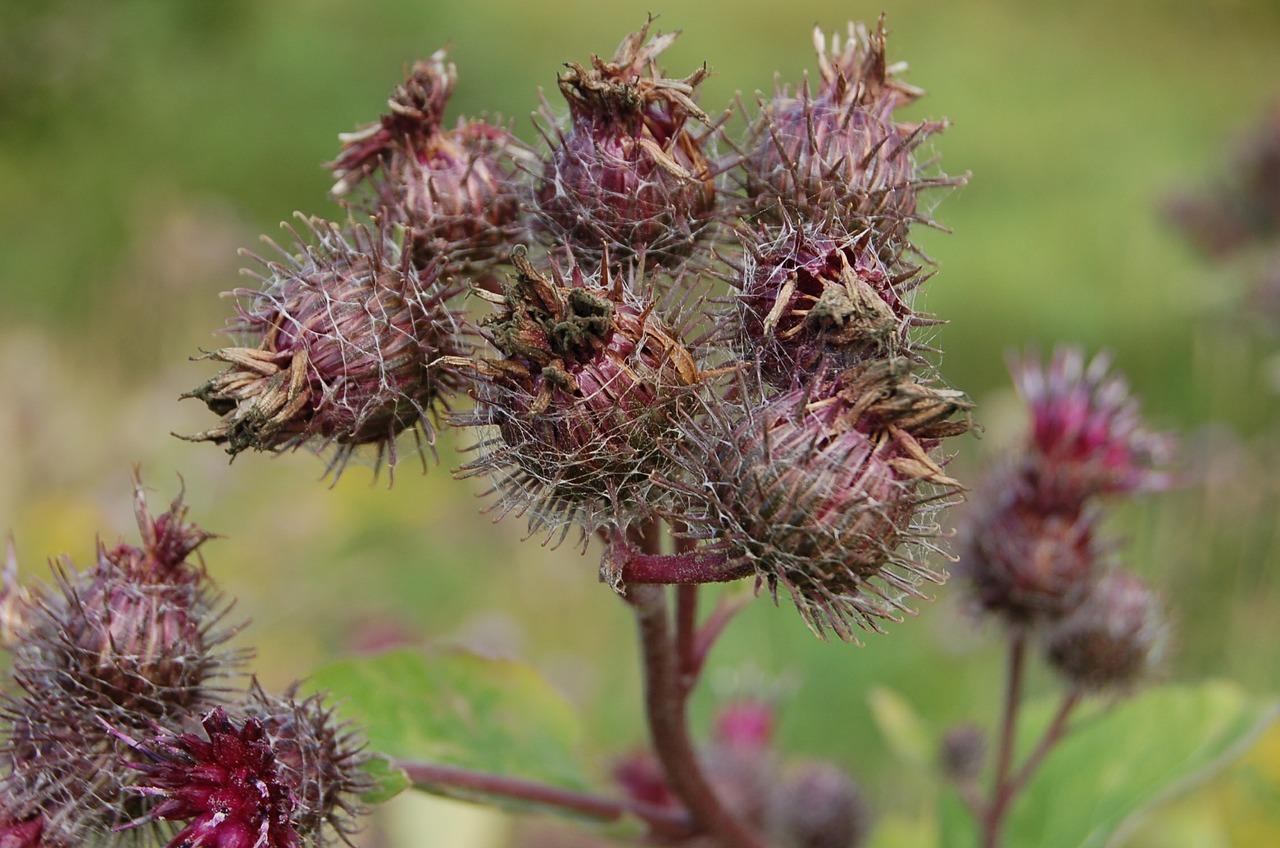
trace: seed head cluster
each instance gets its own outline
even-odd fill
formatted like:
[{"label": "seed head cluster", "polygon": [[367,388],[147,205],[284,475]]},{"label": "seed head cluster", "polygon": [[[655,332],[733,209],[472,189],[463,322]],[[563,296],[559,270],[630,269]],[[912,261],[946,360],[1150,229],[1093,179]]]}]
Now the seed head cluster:
[{"label": "seed head cluster", "polygon": [[1048,660],[1072,685],[1088,689],[1125,688],[1141,680],[1160,657],[1164,631],[1157,597],[1138,577],[1110,564],[1115,544],[1104,539],[1099,529],[1109,503],[1126,496],[1168,488],[1174,481],[1166,466],[1173,451],[1172,437],[1147,430],[1123,378],[1110,373],[1110,359],[1102,354],[1087,362],[1080,349],[1062,348],[1044,365],[1030,357],[1011,364],[1016,386],[1029,409],[1030,421],[1023,447],[988,476],[971,497],[960,562],[976,607],[1012,627],[1029,629],[1042,637]]},{"label": "seed head cluster", "polygon": [[[225,645],[240,628],[224,623],[229,611],[197,555],[211,535],[188,521],[181,496],[159,515],[149,513],[140,484],[135,484],[135,510],[142,544],[99,545],[96,565],[82,570],[65,558],[55,562],[51,586],[20,588],[11,562],[4,591],[10,612],[10,680],[0,704],[0,844],[52,848],[168,843],[169,848],[240,845],[279,848],[324,844],[332,834],[346,835],[367,783],[361,741],[315,698],[270,697],[254,684],[245,692],[240,681],[249,653]],[[164,823],[185,823],[180,832]]]},{"label": "seed head cluster", "polygon": [[451,409],[444,421],[476,435],[459,476],[487,479],[494,512],[526,517],[532,535],[610,539],[604,577],[625,592],[631,542],[657,521],[678,526],[692,559],[789,595],[816,632],[844,637],[904,611],[920,580],[941,580],[920,558],[940,541],[935,515],[962,487],[944,471],[943,440],[968,430],[968,400],[942,383],[924,330],[940,321],[916,309],[915,298],[929,274],[910,237],[913,224],[930,224],[921,195],[931,187],[959,184],[921,156],[925,142],[945,123],[901,119],[897,111],[923,94],[902,80],[906,65],[887,63],[885,26],[850,25],[846,40],[815,35],[821,81],[816,90],[784,87],[740,122],[710,115],[699,102],[707,67],[670,77],[658,63],[680,33],[658,33],[652,19],[624,38],[612,57],[568,62],[555,81],[568,113],[544,101],[535,120],[542,142],[532,149],[487,120],[445,117],[450,97],[466,80],[441,51],[415,66],[391,95],[388,114],[344,137],[332,170],[348,222],[313,222],[284,262],[267,262],[261,291],[237,290],[242,312],[231,326],[247,343],[208,355],[228,367],[195,392],[221,419],[197,438],[225,444],[229,452],[332,446],[337,468],[362,446],[391,461],[396,435],[409,430],[430,441],[432,412]]}]

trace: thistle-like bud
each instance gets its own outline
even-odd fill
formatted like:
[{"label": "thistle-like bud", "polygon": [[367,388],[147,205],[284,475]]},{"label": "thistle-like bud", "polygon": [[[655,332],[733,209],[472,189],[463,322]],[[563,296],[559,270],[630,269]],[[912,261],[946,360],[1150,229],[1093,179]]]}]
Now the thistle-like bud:
[{"label": "thistle-like bud", "polygon": [[460,335],[460,319],[446,303],[457,287],[440,277],[439,264],[419,270],[405,245],[395,242],[387,229],[354,228],[349,234],[320,219],[306,219],[313,244],[294,231],[296,256],[277,246],[284,262],[255,258],[268,270],[261,290],[237,289],[244,306],[229,329],[246,337],[244,346],[222,348],[205,356],[229,366],[187,396],[202,399],[222,419],[216,427],[186,438],[223,444],[233,457],[243,450],[284,451],[309,443],[318,449],[336,445],[330,468],[339,470],[359,446],[370,445],[394,467],[396,435],[407,430],[433,444],[432,415],[462,383],[462,376],[439,361],[466,351]]},{"label": "thistle-like bud", "polygon": [[[843,639],[854,639],[854,626],[880,631],[879,619],[897,620],[907,609],[902,596],[922,597],[919,581],[941,582],[943,577],[899,549],[904,542],[929,546],[938,533],[932,516],[959,487],[927,453],[945,436],[962,433],[968,424],[945,420],[963,407],[952,394],[929,388],[899,360],[873,374],[871,365],[809,390],[794,390],[745,408],[729,401],[707,405],[706,415],[685,423],[681,445],[683,479],[669,484],[687,499],[686,511],[676,515],[690,537],[704,541],[703,552],[724,556],[727,570],[737,566],[754,573],[776,598],[778,585],[786,589],[812,630],[820,636],[830,629]],[[917,397],[914,403],[899,402],[909,394]]]},{"label": "thistle-like bud", "polygon": [[897,79],[906,64],[888,65],[885,54],[885,31],[883,17],[872,32],[863,24],[850,22],[845,42],[832,35],[829,49],[820,28],[813,31],[822,81],[814,94],[806,82],[796,94],[779,87],[771,102],[764,104],[743,163],[746,192],[757,212],[775,215],[788,209],[823,214],[835,207],[847,221],[864,220],[883,238],[903,243],[911,221],[928,219],[919,211],[918,192],[927,186],[957,184],[964,179],[925,176],[913,152],[930,135],[946,127],[946,122],[894,122],[893,110],[917,99],[924,92]]},{"label": "thistle-like bud", "polygon": [[481,272],[505,260],[511,244],[519,240],[522,229],[519,164],[532,156],[507,130],[483,120],[459,120],[454,130],[444,130],[444,113],[457,81],[456,68],[442,49],[425,62],[416,62],[407,80],[396,89],[389,101],[390,113],[351,134],[341,136],[343,147],[338,159],[329,166],[337,180],[332,194],[344,197],[362,181],[369,180],[372,190],[366,205],[377,216],[406,227],[416,260],[425,265],[439,259],[450,273],[461,271]]},{"label": "thistle-like bud", "polygon": [[1050,664],[1074,686],[1089,690],[1123,690],[1131,687],[1147,675],[1162,655],[1166,636],[1166,627],[1154,593],[1135,575],[1122,571],[1113,571],[1100,578],[1085,599],[1073,613],[1060,621],[1046,634],[1045,649]]},{"label": "thistle-like bud", "polygon": [[293,790],[282,774],[263,721],[257,716],[235,721],[219,706],[206,714],[201,722],[205,734],[187,733],[141,742],[125,737],[125,741],[143,759],[129,764],[140,771],[139,787],[142,792],[163,799],[141,819],[131,823],[136,826],[154,821],[189,822],[168,844],[168,848],[223,848],[227,846],[259,846],[263,848],[301,848],[303,842],[293,821],[298,802]]},{"label": "thistle-like bud", "polygon": [[915,265],[886,266],[869,232],[841,235],[839,222],[787,221],[781,224],[764,223],[738,233],[745,251],[740,275],[735,275],[738,346],[745,357],[757,361],[766,380],[780,388],[835,373],[867,359],[910,355],[909,331],[915,326],[934,322],[910,309],[915,289],[924,279]]},{"label": "thistle-like bud", "polygon": [[531,531],[564,529],[576,521],[589,530],[610,523],[623,523],[646,508],[650,473],[663,467],[662,442],[668,437],[677,405],[701,379],[693,357],[680,341],[679,333],[658,317],[652,303],[640,300],[616,279],[591,280],[576,266],[566,280],[557,270],[551,278],[535,269],[520,246],[511,257],[519,272],[502,297],[490,296],[502,311],[485,322],[485,334],[503,357],[458,362],[476,373],[476,409],[456,419],[461,425],[490,427],[497,431],[476,446],[481,455],[461,469],[462,476],[491,473],[503,498],[502,511],[529,512]]},{"label": "thistle-like bud", "polygon": [[241,709],[246,714],[259,717],[270,740],[279,771],[297,801],[292,822],[303,838],[324,845],[322,834],[333,833],[346,843],[357,828],[357,819],[368,811],[360,799],[361,794],[372,788],[372,780],[363,769],[369,758],[363,735],[352,726],[339,720],[321,694],[301,699],[296,696],[296,686],[289,689],[283,697],[269,695],[255,684]]},{"label": "thistle-like bud", "polygon": [[1166,216],[1194,245],[1212,258],[1224,258],[1249,246],[1271,239],[1280,229],[1280,101],[1273,103],[1252,129],[1237,142],[1223,174],[1215,185],[1206,191],[1184,192],[1171,199],[1165,209]]},{"label": "thistle-like bud", "polygon": [[961,571],[969,585],[972,596],[979,609],[999,616],[1009,623],[1031,625],[1060,618],[1081,603],[1098,569],[1103,546],[1096,538],[1094,513],[1090,510],[1046,510],[1036,497],[1033,482],[1027,480],[1023,469],[1008,466],[987,479],[969,500],[971,513],[962,528]]},{"label": "thistle-like bud", "polygon": [[1030,467],[1027,472],[1041,508],[1075,512],[1085,500],[1095,495],[1158,491],[1172,485],[1171,475],[1157,468],[1169,459],[1174,444],[1170,435],[1150,433],[1142,425],[1137,401],[1131,396],[1125,379],[1109,373],[1110,357],[1099,353],[1086,365],[1083,353],[1077,348],[1058,349],[1046,369],[1030,358],[1011,363],[1015,384],[1030,412],[1031,424],[1026,454]]},{"label": "thistle-like bud", "polygon": [[108,727],[135,732],[178,721],[192,710],[205,710],[222,699],[221,680],[234,674],[244,655],[222,648],[234,630],[220,626],[227,609],[211,586],[202,565],[189,559],[210,535],[187,521],[180,497],[161,516],[150,515],[138,485],[135,504],[143,546],[122,544],[110,549],[100,545],[97,566],[80,572],[65,560],[57,565],[55,587],[37,595],[17,636],[12,673],[15,684],[2,708],[7,740],[0,750],[5,766],[0,793],[25,822],[36,811],[45,817],[44,838],[51,844],[82,844],[88,833],[109,831],[139,814],[141,800],[126,793],[131,777],[127,770],[111,768],[116,741]]},{"label": "thistle-like bud", "polygon": [[871,831],[873,816],[864,792],[857,782],[839,768],[829,763],[814,762],[791,767],[772,797],[771,825],[783,845],[792,848],[855,848],[865,843]]},{"label": "thistle-like bud", "polygon": [[[679,32],[647,38],[650,22],[625,38],[610,62],[593,55],[589,69],[572,62],[557,83],[570,109],[567,125],[553,134],[543,130],[550,149],[536,193],[539,237],[549,246],[567,245],[579,261],[598,262],[606,253],[619,262],[641,254],[647,261],[670,268],[682,263],[715,221],[716,192],[713,168],[704,146],[711,131],[697,136],[688,125],[690,118],[709,124],[707,116],[695,103],[696,89],[708,74],[705,65],[682,80],[664,78],[656,65],[657,57],[674,42]],[[545,110],[544,121],[554,124],[549,108]]]},{"label": "thistle-like bud", "polygon": [[188,822],[169,844],[169,848],[221,848],[228,845],[285,848],[327,844],[331,833],[346,841],[353,831],[354,818],[365,811],[357,796],[371,787],[370,779],[361,769],[367,758],[359,737],[337,721],[318,696],[299,701],[291,695],[277,699],[256,686],[238,705],[210,710],[201,721],[203,733],[163,734],[141,741],[119,735],[133,752],[130,766],[139,772],[137,791],[163,800],[130,826],[159,821]]},{"label": "thistle-like bud", "polygon": [[961,784],[977,780],[980,776],[987,760],[988,743],[986,734],[981,727],[971,724],[964,724],[949,729],[942,740],[940,757],[943,774],[951,780]]}]

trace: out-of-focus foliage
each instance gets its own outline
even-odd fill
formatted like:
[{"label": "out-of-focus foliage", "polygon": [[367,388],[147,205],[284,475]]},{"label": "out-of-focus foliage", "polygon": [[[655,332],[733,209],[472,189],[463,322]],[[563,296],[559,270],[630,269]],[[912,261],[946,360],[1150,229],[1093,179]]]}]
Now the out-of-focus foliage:
[{"label": "out-of-focus foliage", "polygon": [[[337,135],[376,117],[407,66],[450,41],[459,73],[457,113],[502,112],[528,142],[538,86],[552,93],[562,62],[611,52],[653,10],[659,27],[686,30],[663,59],[676,71],[710,63],[701,105],[714,114],[740,89],[752,109],[754,92],[813,71],[809,30],[879,13],[825,0],[779,4],[713,2],[671,9],[644,4],[463,2],[301,3],[14,0],[0,4],[0,501],[0,533],[12,527],[23,568],[41,574],[47,553],[91,557],[97,527],[129,532],[131,463],[167,498],[184,478],[194,517],[226,537],[208,544],[209,569],[255,619],[264,676],[285,683],[343,648],[430,641],[467,644],[532,660],[579,706],[590,755],[603,757],[643,738],[627,611],[595,579],[595,557],[521,543],[518,522],[491,527],[469,485],[449,480],[457,442],[443,435],[441,467],[422,478],[404,461],[391,491],[352,468],[332,489],[317,481],[324,464],[306,455],[238,458],[169,437],[206,427],[201,410],[176,399],[208,371],[185,358],[224,342],[208,332],[232,314],[217,294],[238,284],[236,247],[250,247],[294,211],[335,216],[322,163],[337,155]],[[994,0],[947,4],[887,1],[890,59],[910,62],[909,81],[930,91],[915,112],[956,122],[934,141],[949,173],[973,172],[968,187],[940,196],[936,217],[956,233],[926,244],[942,267],[925,307],[951,318],[940,333],[948,378],[976,399],[986,438],[966,441],[949,472],[964,480],[1020,426],[1002,361],[1005,350],[1065,341],[1112,349],[1155,425],[1189,434],[1187,489],[1127,509],[1113,529],[1129,538],[1125,562],[1162,590],[1177,622],[1174,680],[1225,674],[1256,693],[1280,689],[1280,647],[1268,640],[1279,604],[1280,399],[1275,388],[1276,340],[1231,317],[1241,282],[1206,263],[1160,222],[1156,209],[1171,189],[1213,174],[1223,145],[1280,93],[1280,13],[1272,2],[1024,3]],[[868,784],[887,832],[921,833],[934,789],[918,771],[903,771],[876,732],[864,694],[877,683],[902,694],[932,726],[994,718],[995,638],[975,630],[946,586],[937,602],[860,650],[814,642],[797,619],[757,600],[736,623],[711,660],[723,679],[747,664],[794,681],[781,744],[842,759]],[[1280,828],[1280,752],[1274,731],[1236,768],[1176,806],[1156,812],[1128,845],[1272,845]],[[719,689],[713,684],[694,707],[705,718]]]}]

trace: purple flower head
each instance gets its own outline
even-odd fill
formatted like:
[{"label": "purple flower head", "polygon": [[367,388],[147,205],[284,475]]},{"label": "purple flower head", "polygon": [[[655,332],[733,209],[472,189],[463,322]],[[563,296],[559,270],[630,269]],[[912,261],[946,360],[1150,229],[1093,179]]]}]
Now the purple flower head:
[{"label": "purple flower head", "polygon": [[505,260],[511,244],[519,240],[522,229],[518,163],[532,155],[506,130],[484,120],[459,120],[454,130],[444,130],[444,111],[458,79],[456,69],[441,49],[427,61],[415,63],[407,80],[397,88],[389,102],[391,112],[376,122],[342,137],[343,151],[330,167],[337,181],[332,193],[341,197],[367,179],[373,191],[363,204],[380,217],[406,226],[415,258],[423,264],[440,259],[450,272],[469,271],[482,273]]},{"label": "purple flower head", "polygon": [[[569,107],[568,124],[554,133],[543,131],[550,148],[536,192],[538,234],[548,246],[567,245],[581,261],[599,261],[606,252],[617,262],[642,254],[648,262],[671,268],[682,263],[715,221],[716,191],[712,166],[704,147],[709,132],[697,136],[688,125],[690,117],[707,124],[707,115],[694,103],[697,87],[709,73],[704,66],[682,80],[664,78],[656,65],[657,57],[676,40],[678,32],[647,39],[650,22],[625,38],[610,62],[593,55],[590,69],[571,62],[557,84]],[[543,116],[549,125],[555,122],[546,108]]]},{"label": "purple flower head", "polygon": [[1087,364],[1079,348],[1059,348],[1045,369],[1031,356],[1010,365],[1020,395],[1030,409],[1031,427],[1027,450],[1030,476],[1046,508],[1073,510],[1093,495],[1159,491],[1173,484],[1170,473],[1158,469],[1172,454],[1173,440],[1169,435],[1149,433],[1142,425],[1137,401],[1130,395],[1126,381],[1118,375],[1109,375],[1110,357],[1100,354]]},{"label": "purple flower head", "polygon": [[1162,656],[1168,630],[1155,595],[1137,575],[1117,570],[1102,576],[1091,589],[1088,596],[1073,613],[1060,621],[1046,634],[1045,647],[1049,663],[1072,684],[1080,688],[1093,690],[1130,688],[1150,672]]},{"label": "purple flower head", "polygon": [[43,815],[45,843],[81,845],[89,834],[107,832],[142,813],[139,800],[128,792],[134,773],[115,760],[118,737],[108,729],[142,733],[157,725],[172,725],[195,711],[207,710],[221,699],[224,679],[235,674],[245,655],[223,647],[235,630],[222,623],[228,608],[207,578],[202,562],[190,560],[210,534],[186,520],[186,509],[179,496],[163,514],[152,515],[146,507],[141,484],[135,481],[135,510],[143,544],[100,545],[95,567],[79,571],[66,559],[55,564],[55,585],[31,596],[13,645],[12,688],[1,703],[5,740],[0,752],[6,764],[0,791],[12,810]]},{"label": "purple flower head", "polygon": [[744,357],[758,361],[764,378],[781,389],[812,378],[824,378],[864,360],[891,357],[909,351],[911,327],[934,322],[910,309],[916,288],[924,279],[916,266],[884,262],[869,230],[847,234],[834,218],[821,222],[788,219],[780,224],[764,222],[738,232],[745,253],[740,273],[734,277],[736,309],[737,343]]},{"label": "purple flower head", "polygon": [[1174,196],[1165,206],[1165,217],[1209,258],[1222,260],[1253,245],[1266,244],[1280,231],[1280,101],[1272,103],[1253,128],[1238,140],[1217,183],[1207,189],[1185,190]]},{"label": "purple flower head", "polygon": [[969,499],[968,520],[963,524],[960,571],[969,585],[971,596],[979,610],[997,615],[1010,624],[1034,624],[1055,620],[1070,612],[1081,602],[1098,571],[1104,548],[1097,538],[1093,510],[1045,510],[1031,482],[1019,466],[1007,466],[990,475]]},{"label": "purple flower head", "polygon": [[[911,546],[929,546],[939,533],[931,517],[959,487],[928,453],[943,437],[964,432],[968,424],[946,420],[963,407],[951,393],[933,389],[913,376],[905,360],[871,363],[815,387],[793,390],[747,405],[734,401],[709,402],[704,414],[684,423],[679,449],[683,478],[667,483],[687,504],[676,517],[687,529],[687,535],[704,543],[703,551],[724,555],[728,566],[752,575],[776,597],[778,586],[784,587],[813,631],[822,636],[830,629],[843,639],[854,640],[854,626],[879,631],[878,619],[897,620],[907,609],[903,595],[921,597],[918,582],[943,580],[909,553]],[[736,393],[739,398],[752,396],[745,387]]]},{"label": "purple flower head", "polygon": [[131,764],[141,772],[137,791],[163,799],[135,824],[158,820],[188,822],[168,844],[170,848],[300,848],[302,842],[292,820],[297,804],[292,788],[283,779],[261,719],[249,717],[238,726],[220,706],[210,711],[201,721],[205,736],[193,733],[162,737],[150,742],[132,744],[146,761]]},{"label": "purple flower head", "polygon": [[462,383],[462,376],[439,363],[440,358],[465,352],[459,318],[446,303],[458,287],[441,277],[439,265],[420,270],[389,229],[356,227],[349,233],[320,219],[306,219],[312,242],[295,232],[297,255],[278,248],[285,261],[258,260],[268,271],[263,290],[236,290],[245,303],[230,329],[245,337],[246,346],[220,349],[206,356],[229,367],[186,396],[200,398],[222,419],[216,427],[187,438],[224,444],[232,457],[245,449],[280,452],[306,444],[337,447],[330,467],[339,470],[358,447],[371,445],[394,466],[396,436],[410,430],[429,443],[434,442],[430,417]]},{"label": "purple flower head", "polygon": [[883,18],[873,31],[851,21],[843,45],[838,35],[831,38],[830,50],[820,29],[815,28],[814,40],[822,77],[817,93],[811,93],[807,81],[796,95],[781,87],[763,108],[743,165],[747,195],[758,212],[772,216],[789,209],[822,214],[835,207],[845,219],[863,221],[889,242],[904,243],[910,223],[929,219],[919,211],[918,192],[927,186],[962,184],[963,179],[925,176],[913,153],[928,136],[946,127],[945,122],[899,123],[892,119],[895,108],[915,101],[923,92],[896,79],[906,65],[888,65],[885,56],[885,33]]},{"label": "purple flower head", "polygon": [[24,817],[14,817],[0,811],[0,848],[52,848],[59,844],[44,838],[45,823],[43,817],[38,813]]},{"label": "purple flower head", "polygon": [[606,272],[601,278],[588,277],[577,265],[566,276],[554,268],[550,277],[534,268],[521,247],[512,257],[520,274],[508,284],[499,312],[485,322],[485,333],[502,358],[468,360],[463,364],[476,372],[476,410],[457,419],[459,424],[491,428],[492,436],[478,444],[479,457],[462,468],[463,475],[490,474],[503,498],[503,511],[529,512],[531,529],[566,530],[574,522],[590,529],[630,517],[646,507],[650,473],[664,463],[660,449],[675,409],[701,379],[695,361],[680,340],[680,333],[661,318],[652,302]]}]

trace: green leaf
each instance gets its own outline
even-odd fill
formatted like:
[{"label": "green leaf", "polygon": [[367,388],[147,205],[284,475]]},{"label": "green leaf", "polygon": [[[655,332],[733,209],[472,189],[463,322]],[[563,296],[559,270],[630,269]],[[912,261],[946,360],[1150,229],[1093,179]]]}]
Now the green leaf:
[{"label": "green leaf", "polygon": [[[390,758],[432,763],[534,781],[567,789],[583,790],[588,785],[576,757],[579,741],[579,722],[567,702],[531,667],[514,661],[486,658],[459,651],[426,653],[410,649],[398,649],[379,654],[336,660],[317,669],[307,684],[314,689],[331,691],[342,715],[363,727],[372,749]],[[449,793],[455,796],[528,810],[529,803]]]},{"label": "green leaf", "polygon": [[910,703],[899,693],[883,686],[876,686],[871,689],[867,697],[873,720],[889,748],[899,759],[917,766],[927,766],[935,761],[934,746],[923,721]]},{"label": "green leaf", "polygon": [[374,782],[374,786],[361,794],[361,800],[368,805],[376,805],[386,802],[411,786],[411,781],[405,772],[393,764],[386,756],[374,755],[365,764],[363,769]]},{"label": "green leaf", "polygon": [[[1192,686],[1171,686],[1154,689],[1111,708],[1101,703],[1079,711],[1067,735],[1050,754],[1025,792],[1016,800],[1006,827],[1004,845],[1033,845],[1045,848],[1101,848],[1111,843],[1152,806],[1207,779],[1243,752],[1280,713],[1276,699],[1250,695],[1235,683],[1214,681]],[[976,845],[976,826],[950,791],[940,808],[944,847],[953,848]],[[1031,748],[1057,708],[1056,700],[1028,706],[1019,734],[1022,757]]]}]

